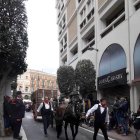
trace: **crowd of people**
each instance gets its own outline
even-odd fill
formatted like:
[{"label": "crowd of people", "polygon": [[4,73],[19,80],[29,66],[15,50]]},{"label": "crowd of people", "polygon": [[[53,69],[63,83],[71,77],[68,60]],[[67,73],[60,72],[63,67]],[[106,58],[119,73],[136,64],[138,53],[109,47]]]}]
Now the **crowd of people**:
[{"label": "crowd of people", "polygon": [[[112,106],[111,104],[112,109],[113,110],[108,112],[109,116],[109,122],[108,126],[107,131],[112,131],[110,130],[115,129],[118,134],[122,134],[122,136],[126,136],[128,135],[130,131],[130,127],[134,127],[134,134],[136,138],[136,140],[139,140],[138,135],[138,133],[140,129],[140,107],[137,112],[137,113],[130,114],[132,113],[129,110],[129,102],[126,97],[122,97],[120,98],[116,96],[114,99],[114,102]],[[91,113],[87,119],[87,123],[89,126],[90,127],[94,127],[95,121],[95,112],[91,112]],[[132,118],[131,116],[132,114]],[[84,123],[84,120],[83,121]]]}]

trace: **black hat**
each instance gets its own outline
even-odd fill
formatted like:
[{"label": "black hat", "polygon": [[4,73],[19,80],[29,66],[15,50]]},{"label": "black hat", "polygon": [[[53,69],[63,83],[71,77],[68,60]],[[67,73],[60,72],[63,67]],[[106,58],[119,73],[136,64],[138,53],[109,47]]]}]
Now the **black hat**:
[{"label": "black hat", "polygon": [[17,95],[19,95],[23,93],[21,91],[17,91]]}]

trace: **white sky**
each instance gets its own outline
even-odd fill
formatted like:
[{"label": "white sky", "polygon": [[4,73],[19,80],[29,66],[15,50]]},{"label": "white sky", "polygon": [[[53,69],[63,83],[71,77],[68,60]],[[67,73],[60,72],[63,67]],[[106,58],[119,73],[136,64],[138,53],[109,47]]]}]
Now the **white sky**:
[{"label": "white sky", "polygon": [[38,70],[43,70],[44,72],[56,74],[57,69],[59,66],[59,48],[58,37],[57,33],[58,33],[56,21],[56,17],[55,0],[28,0],[26,3],[27,12],[28,20],[28,31],[29,43],[29,47],[27,53],[27,58],[28,68]]}]

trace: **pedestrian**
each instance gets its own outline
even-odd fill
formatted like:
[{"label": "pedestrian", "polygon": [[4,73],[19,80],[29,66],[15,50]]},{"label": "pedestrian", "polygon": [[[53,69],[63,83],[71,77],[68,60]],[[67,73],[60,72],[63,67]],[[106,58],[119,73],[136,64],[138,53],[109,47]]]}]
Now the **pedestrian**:
[{"label": "pedestrian", "polygon": [[118,110],[119,105],[120,107],[120,102],[119,97],[115,96],[114,101],[114,105],[112,105],[114,116],[116,128],[117,131],[117,129],[120,130],[121,128],[120,124],[121,126],[120,118]]},{"label": "pedestrian", "polygon": [[14,139],[20,139],[23,137],[19,135],[22,123],[22,118],[24,118],[25,112],[25,105],[23,103],[21,96],[22,96],[22,92],[21,91],[17,91],[16,97],[12,99],[11,106],[10,110],[11,109],[10,115],[11,113],[10,117],[13,127],[14,134],[13,135]]},{"label": "pedestrian", "polygon": [[120,112],[120,119],[124,129],[124,134],[121,135],[123,136],[127,136],[128,134],[128,128],[127,121],[129,117],[128,112],[128,103],[124,97],[123,97],[120,99],[121,103],[120,107],[118,109]]},{"label": "pedestrian", "polygon": [[6,95],[4,98],[4,113],[5,127],[5,134],[6,136],[10,136],[11,134],[12,133],[13,133],[11,129],[10,120],[9,116],[10,114],[10,98],[11,96],[10,95]]},{"label": "pedestrian", "polygon": [[94,112],[95,112],[95,116],[94,127],[94,133],[93,140],[96,140],[97,134],[99,129],[101,129],[104,136],[105,140],[109,140],[108,137],[107,132],[107,128],[109,124],[109,118],[108,107],[106,105],[106,99],[101,99],[99,104],[96,104],[90,109],[88,111],[85,118],[87,119],[90,114]]},{"label": "pedestrian", "polygon": [[136,140],[139,140],[138,135],[138,133],[140,129],[140,111],[137,111],[137,115],[134,119],[133,126],[134,124],[134,134],[136,138]]},{"label": "pedestrian", "polygon": [[[52,110],[55,114],[55,111],[54,111],[52,106],[50,102],[49,103],[49,99],[48,96],[45,96],[44,98],[44,102],[41,103],[37,110],[37,113],[39,112],[40,112],[41,109],[42,120],[43,119],[44,132],[44,136],[47,137],[47,127],[48,129],[50,122],[50,118],[51,112]],[[37,115],[36,113],[36,118],[37,116]]]}]

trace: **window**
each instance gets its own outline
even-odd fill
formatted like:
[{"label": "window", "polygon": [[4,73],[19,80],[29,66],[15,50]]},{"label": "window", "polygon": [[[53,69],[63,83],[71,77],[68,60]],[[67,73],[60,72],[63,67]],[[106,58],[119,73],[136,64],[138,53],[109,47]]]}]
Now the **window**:
[{"label": "window", "polygon": [[21,85],[19,88],[19,91],[23,90],[22,89]]},{"label": "window", "polygon": [[26,79],[28,79],[28,76],[26,76]]},{"label": "window", "polygon": [[139,59],[140,51],[140,34],[136,43],[134,54],[134,70],[135,74],[134,72],[134,77],[135,79],[139,79],[140,77],[140,57]]},{"label": "window", "polygon": [[34,83],[32,80],[32,85],[33,87]]},{"label": "window", "polygon": [[122,47],[118,44],[113,44],[109,46],[105,51],[101,59],[100,64],[99,72],[99,76],[102,76],[110,73],[121,69],[126,68],[126,56],[124,51]]},{"label": "window", "polygon": [[25,92],[28,92],[28,87],[26,87],[25,90]]},{"label": "window", "polygon": [[37,81],[37,86],[39,86],[39,81]]},{"label": "window", "polygon": [[19,76],[20,80],[22,77],[20,74]]}]

